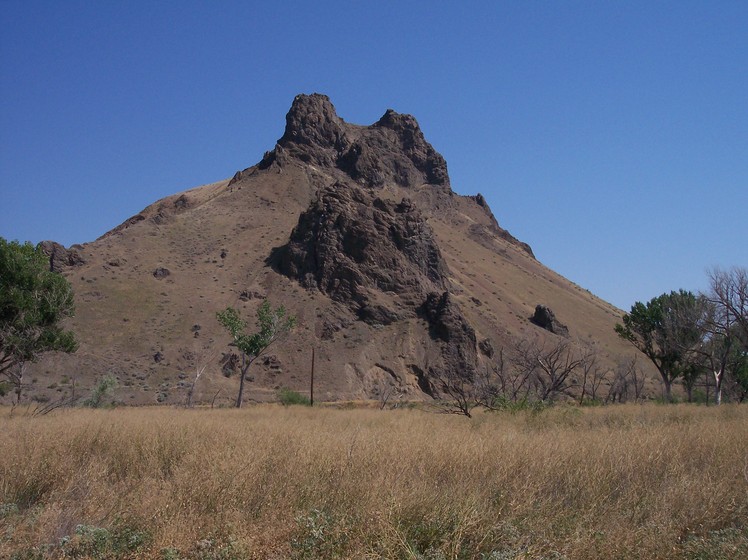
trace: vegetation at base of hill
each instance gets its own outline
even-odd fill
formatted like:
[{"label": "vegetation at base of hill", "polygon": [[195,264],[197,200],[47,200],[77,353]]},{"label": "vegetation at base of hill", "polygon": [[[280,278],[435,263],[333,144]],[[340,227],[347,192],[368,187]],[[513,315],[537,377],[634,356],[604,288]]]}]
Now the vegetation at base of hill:
[{"label": "vegetation at base of hill", "polygon": [[49,258],[40,248],[29,243],[9,242],[0,236],[0,376],[15,389],[15,404],[20,400],[26,363],[37,361],[41,353],[51,351],[74,352],[78,347],[73,333],[64,329],[60,324],[62,320],[73,315],[74,307],[72,288],[64,277],[51,271]]},{"label": "vegetation at base of hill", "polygon": [[299,393],[288,388],[281,388],[277,394],[279,402],[284,406],[295,405],[311,406],[311,402],[309,398]]},{"label": "vegetation at base of hill", "polygon": [[288,314],[282,305],[273,310],[268,300],[264,300],[257,311],[257,321],[259,330],[251,334],[246,333],[247,323],[240,316],[238,311],[230,306],[217,314],[218,322],[232,335],[232,343],[241,352],[240,382],[235,407],[241,408],[243,401],[243,395],[247,371],[253,362],[263,355],[270,346],[287,335],[292,330],[296,323],[296,318]]},{"label": "vegetation at base of hill", "polygon": [[748,556],[748,407],[726,404],[720,407],[625,405],[580,408],[560,405],[544,409],[474,414],[472,420],[414,410],[338,410],[303,407],[257,406],[242,410],[196,410],[163,408],[61,409],[43,417],[9,416],[6,408],[0,415],[0,558],[125,558],[180,559],[275,558],[491,559],[736,558]]},{"label": "vegetation at base of hill", "polygon": [[721,405],[725,387],[741,402],[748,397],[748,269],[735,267],[729,270],[714,269],[710,274],[710,290],[698,295],[683,290],[675,291],[657,296],[646,303],[636,302],[615,329],[619,336],[630,342],[654,364],[660,374],[668,401],[672,400],[672,385],[676,380],[681,379],[690,401],[698,378],[713,375],[715,403]]}]

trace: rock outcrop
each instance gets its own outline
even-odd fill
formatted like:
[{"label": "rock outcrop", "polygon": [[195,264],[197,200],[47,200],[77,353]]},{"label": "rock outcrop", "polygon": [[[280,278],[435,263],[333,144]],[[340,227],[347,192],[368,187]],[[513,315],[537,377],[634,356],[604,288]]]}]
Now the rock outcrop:
[{"label": "rock outcrop", "polygon": [[[337,183],[319,190],[317,198],[301,216],[288,244],[275,251],[270,260],[279,272],[297,280],[306,288],[320,290],[332,299],[345,305],[361,320],[371,325],[389,325],[398,321],[419,317],[427,322],[431,339],[435,342],[440,358],[433,360],[426,373],[428,377],[442,379],[446,376],[459,375],[472,378],[478,360],[475,333],[449,291],[448,267],[442,256],[433,232],[420,211],[407,198],[398,203],[377,197],[377,191],[350,184]],[[433,392],[439,385],[424,383]]]},{"label": "rock outcrop", "polygon": [[432,368],[431,374],[441,379],[457,376],[469,380],[473,379],[478,361],[475,331],[465,317],[449,292],[438,293],[432,292],[427,297],[425,302],[419,309],[419,314],[428,321],[430,334],[433,339],[439,342],[442,358],[442,363]]},{"label": "rock outcrop", "polygon": [[400,114],[390,109],[373,125],[363,126],[349,124],[339,117],[328,97],[320,94],[297,95],[286,117],[286,127],[274,150],[266,154],[259,166],[263,169],[275,163],[283,165],[290,157],[314,165],[338,169],[357,182],[370,187],[378,187],[390,182],[403,187],[416,187],[426,184],[448,187],[449,183],[446,161],[426,140],[415,118],[410,115]]},{"label": "rock outcrop", "polygon": [[71,267],[81,265],[85,263],[84,259],[80,255],[75,249],[67,249],[62,245],[53,241],[43,241],[40,245],[43,252],[49,257],[50,263],[50,270],[54,272],[60,273]]},{"label": "rock outcrop", "polygon": [[337,183],[321,189],[316,199],[301,216],[291,235],[289,243],[275,252],[270,261],[280,272],[299,281],[305,287],[318,289],[352,309],[361,319],[369,323],[389,324],[405,316],[415,316],[416,310],[430,291],[447,289],[447,266],[436,243],[433,232],[420,213],[407,198],[398,203],[378,198],[374,192],[355,185]]},{"label": "rock outcrop", "polygon": [[565,337],[569,336],[568,327],[558,321],[553,311],[548,307],[539,303],[535,309],[531,322],[547,330],[552,333]]}]

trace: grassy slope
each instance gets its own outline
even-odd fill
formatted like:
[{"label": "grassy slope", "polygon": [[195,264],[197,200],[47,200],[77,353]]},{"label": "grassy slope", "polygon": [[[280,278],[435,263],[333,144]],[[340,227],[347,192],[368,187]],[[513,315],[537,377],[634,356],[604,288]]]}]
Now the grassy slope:
[{"label": "grassy slope", "polygon": [[[0,557],[74,557],[206,558],[736,558],[748,556],[748,407],[707,408],[651,405],[583,409],[559,407],[537,414],[482,414],[472,420],[411,410],[380,411],[261,407],[240,410],[117,409],[112,411],[68,410],[37,419],[2,412],[0,436]],[[73,536],[63,548],[58,545],[65,536]]]}]

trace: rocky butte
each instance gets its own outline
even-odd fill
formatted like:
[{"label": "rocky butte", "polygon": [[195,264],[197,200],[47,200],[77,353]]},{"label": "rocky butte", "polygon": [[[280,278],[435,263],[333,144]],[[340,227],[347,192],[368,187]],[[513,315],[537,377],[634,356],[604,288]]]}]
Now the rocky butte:
[{"label": "rocky butte", "polygon": [[284,134],[257,164],[235,173],[232,178],[188,190],[158,201],[93,242],[68,248],[49,242],[50,266],[68,276],[76,292],[77,314],[70,326],[80,337],[80,349],[75,355],[49,355],[30,367],[31,394],[40,399],[53,398],[72,389],[82,393],[107,372],[119,380],[118,398],[126,403],[183,402],[196,370],[208,364],[194,394],[197,401],[229,402],[235,394],[238,358],[214,315],[231,304],[252,323],[259,303],[266,298],[297,316],[299,325],[289,338],[248,371],[247,399],[270,400],[280,386],[307,392],[312,349],[316,351],[315,392],[319,400],[371,399],[390,389],[403,399],[428,399],[439,394],[439,376],[454,375],[467,379],[496,367],[500,350],[522,340],[568,340],[594,346],[603,361],[611,364],[631,350],[612,331],[621,312],[537,262],[530,247],[501,228],[482,195],[460,196],[452,190],[445,160],[426,140],[415,118],[388,109],[376,123],[364,127],[343,121],[326,95],[297,95],[288,113]]}]

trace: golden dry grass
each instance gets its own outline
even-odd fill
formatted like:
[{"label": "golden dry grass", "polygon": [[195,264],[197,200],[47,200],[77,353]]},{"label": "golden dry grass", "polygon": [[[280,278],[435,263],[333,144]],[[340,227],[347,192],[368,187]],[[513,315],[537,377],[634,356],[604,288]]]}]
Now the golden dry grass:
[{"label": "golden dry grass", "polygon": [[64,410],[36,419],[2,412],[0,420],[0,557],[33,558],[270,558],[515,559],[524,558],[748,558],[748,407],[651,406],[582,409],[559,407],[536,414],[482,414],[472,419],[416,411],[341,410],[264,406],[240,410],[117,409],[108,411]]}]

